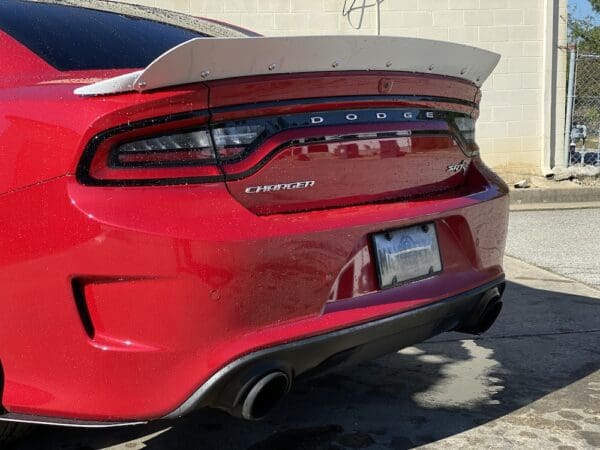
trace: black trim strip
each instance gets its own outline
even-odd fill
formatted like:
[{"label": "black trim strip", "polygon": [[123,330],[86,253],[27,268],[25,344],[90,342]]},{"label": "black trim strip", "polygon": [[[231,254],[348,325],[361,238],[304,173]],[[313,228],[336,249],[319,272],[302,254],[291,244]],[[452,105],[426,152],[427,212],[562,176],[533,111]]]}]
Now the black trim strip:
[{"label": "black trim strip", "polygon": [[[451,111],[437,109],[407,108],[359,108],[350,110],[339,110],[303,113],[293,113],[276,116],[253,117],[246,119],[241,119],[219,122],[210,125],[211,133],[214,129],[227,127],[261,125],[264,129],[262,134],[240,154],[226,158],[221,158],[216,148],[216,155],[222,165],[243,160],[253,152],[269,138],[282,131],[304,128],[317,129],[322,126],[359,124],[364,125],[380,124],[428,122],[436,121],[442,121],[446,123],[459,143],[465,156],[472,157],[474,152],[469,152],[467,140],[463,136],[456,123],[456,118],[470,118],[468,115]],[[348,115],[356,116],[354,120],[347,120]],[[384,114],[385,118],[375,118],[379,114]],[[323,122],[311,122],[316,118]],[[367,117],[358,117],[359,114],[364,116],[366,113]],[[363,134],[357,131],[356,135]],[[312,142],[317,142],[318,137]],[[419,130],[412,133],[416,134]]]},{"label": "black trim strip", "polygon": [[132,179],[99,180],[91,177],[87,177],[86,181],[78,180],[81,184],[92,186],[121,187],[152,186],[166,186],[188,184],[196,184],[211,183],[224,182],[225,180],[224,176],[220,175],[221,176],[209,176],[195,177],[175,178],[153,179]]},{"label": "black trim strip", "polygon": [[25,423],[35,425],[48,425],[64,427],[85,428],[111,428],[146,424],[148,421],[138,421],[120,422],[83,420],[64,418],[40,416],[14,413],[9,413],[0,415],[0,421],[6,422]]},{"label": "black trim strip", "polygon": [[89,338],[93,339],[95,335],[95,329],[87,304],[85,297],[84,289],[84,285],[82,281],[78,279],[72,279],[72,288],[75,302],[78,313],[80,317],[81,322],[86,333]]}]

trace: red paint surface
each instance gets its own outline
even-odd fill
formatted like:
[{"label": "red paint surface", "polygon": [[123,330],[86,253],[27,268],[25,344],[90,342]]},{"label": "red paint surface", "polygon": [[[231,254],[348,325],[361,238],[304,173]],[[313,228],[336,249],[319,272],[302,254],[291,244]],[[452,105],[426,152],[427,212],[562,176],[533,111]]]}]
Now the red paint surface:
[{"label": "red paint surface", "polygon": [[377,96],[381,95],[394,96],[413,96],[447,97],[475,103],[478,90],[473,84],[462,80],[433,75],[373,71],[366,74],[362,72],[355,72],[312,74],[276,75],[265,77],[250,77],[243,79],[229,79],[206,82],[211,90],[211,103],[213,107],[233,106],[242,103],[264,102],[270,100],[290,100],[299,98],[299,88],[303,98],[341,97],[352,96]]},{"label": "red paint surface", "polygon": [[[143,119],[237,103],[330,96],[377,95],[383,74],[335,76],[290,77],[278,76],[253,81],[258,88],[249,91],[240,80],[217,82],[207,85],[184,86],[157,92],[82,99],[71,94],[77,79],[108,76],[96,73],[60,74],[42,68],[35,57],[12,44],[0,46],[3,60],[19,53],[28,57],[20,83],[12,75],[0,79],[0,306],[0,361],[4,375],[2,406],[12,412],[85,419],[146,419],[159,417],[175,409],[212,374],[232,359],[260,348],[340,328],[406,310],[474,288],[500,276],[508,216],[506,186],[475,157],[464,179],[441,179],[439,168],[429,171],[423,161],[442,165],[459,155],[448,138],[418,138],[410,155],[400,143],[371,142],[376,154],[343,156],[336,150],[289,148],[254,176],[267,178],[281,171],[314,171],[325,186],[312,197],[268,199],[266,207],[321,201],[325,209],[293,214],[256,215],[263,205],[238,201],[234,183],[144,187],[99,187],[79,185],[74,174],[84,148],[95,135],[110,128]],[[425,222],[436,221],[444,267],[443,275],[383,291],[378,290],[368,244],[370,233]],[[463,98],[476,96],[476,88],[444,78],[394,75],[399,81],[387,93],[411,93]],[[385,203],[348,206],[340,198],[385,194],[385,180],[396,194],[415,184],[450,183],[446,192]],[[77,309],[71,283],[74,279],[81,283],[95,333],[87,334]],[[232,117],[272,114],[278,107],[259,109],[255,106],[218,114],[220,120]],[[321,105],[281,106],[292,111],[344,108],[349,104],[330,99]],[[360,163],[363,177],[370,177],[369,170],[384,173],[355,188],[348,183]],[[346,170],[339,187],[327,180],[327,170]],[[383,96],[370,104],[401,105]]]},{"label": "red paint surface", "polygon": [[[448,135],[432,136],[406,136],[378,138],[347,139],[341,142],[285,146],[257,172],[240,180],[228,181],[227,185],[233,196],[252,211],[258,214],[269,214],[367,203],[378,201],[390,200],[442,191],[460,186],[464,179],[463,173],[453,174],[446,172],[447,167],[466,158],[454,139]],[[315,184],[309,188],[258,193],[245,193],[248,187],[294,182],[311,180]],[[408,130],[416,127],[411,124],[391,124],[386,126],[362,125],[361,132]],[[289,138],[289,134],[307,134],[305,130],[289,133],[279,133],[273,141],[260,147],[266,153]],[[319,135],[336,135],[351,131],[355,126],[324,128],[310,131]],[[247,167],[249,162],[245,160],[239,163],[225,166],[225,173],[235,174],[239,166]],[[249,160],[259,160],[263,152],[259,152]]]}]

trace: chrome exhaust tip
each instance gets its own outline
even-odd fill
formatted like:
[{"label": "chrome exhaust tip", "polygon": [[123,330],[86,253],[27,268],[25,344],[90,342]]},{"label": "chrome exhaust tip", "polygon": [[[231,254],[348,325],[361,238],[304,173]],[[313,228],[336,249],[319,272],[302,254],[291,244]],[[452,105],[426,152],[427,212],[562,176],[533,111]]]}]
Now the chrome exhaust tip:
[{"label": "chrome exhaust tip", "polygon": [[501,298],[501,292],[496,288],[494,288],[484,294],[478,305],[465,321],[458,326],[455,330],[460,332],[478,335],[483,333],[490,329],[497,319],[502,309],[503,305]]},{"label": "chrome exhaust tip", "polygon": [[267,416],[280,402],[289,391],[291,386],[291,382],[287,374],[282,371],[276,371],[268,374],[259,379],[250,389],[246,395],[241,405],[241,417],[247,420],[260,420]]},{"label": "chrome exhaust tip", "polygon": [[489,302],[479,320],[476,334],[481,334],[485,332],[490,329],[497,319],[502,309],[503,305],[502,300],[501,302],[499,296]]}]

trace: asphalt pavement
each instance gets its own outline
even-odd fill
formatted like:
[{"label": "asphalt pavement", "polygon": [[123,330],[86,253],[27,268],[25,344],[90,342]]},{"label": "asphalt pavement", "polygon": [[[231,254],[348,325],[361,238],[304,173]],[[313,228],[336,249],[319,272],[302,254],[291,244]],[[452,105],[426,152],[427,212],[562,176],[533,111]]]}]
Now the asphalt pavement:
[{"label": "asphalt pavement", "polygon": [[371,362],[299,383],[273,416],[261,422],[245,422],[216,411],[199,411],[180,420],[112,430],[88,430],[41,428],[17,450],[148,449],[152,450],[191,449],[305,450],[312,449],[402,449],[420,446],[430,449],[465,448],[503,448],[585,449],[600,448],[600,291],[598,287],[599,248],[587,245],[598,231],[600,210],[512,213],[508,249],[510,255],[504,260],[508,278],[503,311],[496,325],[482,337],[450,333]]},{"label": "asphalt pavement", "polygon": [[540,267],[584,283],[600,288],[600,208],[591,209],[548,210],[542,211],[513,211],[510,216],[509,233],[506,253],[510,255]]}]

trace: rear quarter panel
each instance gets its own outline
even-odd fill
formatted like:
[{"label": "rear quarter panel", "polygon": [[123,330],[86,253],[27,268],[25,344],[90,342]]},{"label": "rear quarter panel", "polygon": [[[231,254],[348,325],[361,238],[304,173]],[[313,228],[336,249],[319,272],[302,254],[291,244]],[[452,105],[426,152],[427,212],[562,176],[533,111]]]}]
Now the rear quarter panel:
[{"label": "rear quarter panel", "polygon": [[58,177],[74,173],[84,147],[96,134],[120,124],[178,112],[206,109],[208,104],[207,90],[201,85],[190,88],[171,89],[148,95],[133,94],[105,97],[82,98],[73,94],[73,83],[89,81],[89,74],[63,73],[60,78],[47,79],[23,86],[0,87],[0,194],[15,190]]}]

